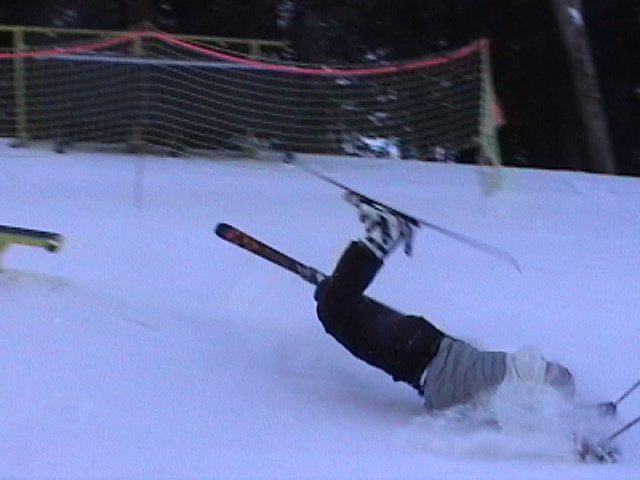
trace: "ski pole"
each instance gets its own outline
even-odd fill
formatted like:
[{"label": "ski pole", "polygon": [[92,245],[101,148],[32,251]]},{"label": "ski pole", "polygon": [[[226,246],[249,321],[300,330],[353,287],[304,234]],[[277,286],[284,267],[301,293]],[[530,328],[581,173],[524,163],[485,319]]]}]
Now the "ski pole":
[{"label": "ski pole", "polygon": [[640,380],[639,380],[634,384],[619,397],[613,404],[617,405],[630,395],[634,390],[640,386]]},{"label": "ski pole", "polygon": [[640,416],[638,416],[607,437],[606,441],[612,441],[623,433],[631,428],[639,422],[640,422]]}]

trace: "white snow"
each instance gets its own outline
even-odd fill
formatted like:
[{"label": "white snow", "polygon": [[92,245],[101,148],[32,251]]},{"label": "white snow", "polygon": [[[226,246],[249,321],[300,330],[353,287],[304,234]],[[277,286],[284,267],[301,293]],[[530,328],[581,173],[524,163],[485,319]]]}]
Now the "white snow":
[{"label": "white snow", "polygon": [[574,24],[581,26],[584,25],[584,21],[581,13],[579,9],[572,7],[567,7],[567,10]]},{"label": "white snow", "polygon": [[[620,439],[625,456],[618,465],[583,465],[572,459],[564,442],[479,429],[426,414],[416,393],[354,358],[324,332],[315,315],[312,287],[289,273],[216,238],[212,229],[223,220],[322,270],[330,271],[346,243],[360,233],[354,210],[341,200],[339,191],[287,164],[252,160],[197,160],[77,153],[58,155],[47,150],[1,148],[0,224],[59,231],[67,240],[59,255],[23,246],[11,246],[2,257],[5,272],[0,275],[0,477],[112,478],[488,478],[640,478],[640,427]],[[640,180],[564,172],[507,170],[503,190],[490,197],[483,196],[476,169],[467,166],[367,159],[306,158],[319,169],[345,183],[431,221],[510,251],[521,262],[522,274],[505,263],[426,229],[417,232],[412,258],[396,253],[367,293],[402,310],[425,315],[448,332],[487,348],[512,350],[524,344],[535,344],[548,356],[569,365],[577,377],[578,395],[586,402],[619,396],[640,374],[638,311],[640,307]],[[620,422],[640,414],[640,394],[620,405]],[[142,192],[136,192],[136,171],[144,173]]]}]

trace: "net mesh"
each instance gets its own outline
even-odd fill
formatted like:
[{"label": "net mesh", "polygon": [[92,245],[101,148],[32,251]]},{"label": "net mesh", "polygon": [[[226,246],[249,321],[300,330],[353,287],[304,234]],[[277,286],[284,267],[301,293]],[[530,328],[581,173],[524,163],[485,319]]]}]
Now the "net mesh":
[{"label": "net mesh", "polygon": [[488,45],[484,40],[442,55],[411,62],[344,68],[329,68],[260,61],[156,32],[137,32],[111,38],[41,46],[28,50],[1,53],[0,101],[4,113],[0,119],[0,135],[27,141],[52,140],[61,143],[119,144],[140,147],[203,151],[245,151],[262,146],[290,152],[393,156],[424,159],[442,154],[458,156],[470,151],[479,154],[482,162],[498,164],[500,160],[495,141],[495,119],[492,111],[493,93],[488,64]]}]

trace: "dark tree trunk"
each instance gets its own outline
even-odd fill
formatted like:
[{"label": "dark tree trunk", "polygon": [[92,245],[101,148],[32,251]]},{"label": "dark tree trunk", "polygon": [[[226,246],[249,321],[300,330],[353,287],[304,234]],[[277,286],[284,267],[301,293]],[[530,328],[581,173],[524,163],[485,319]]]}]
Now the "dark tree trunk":
[{"label": "dark tree trunk", "polygon": [[575,95],[580,115],[587,158],[583,166],[587,170],[605,173],[615,173],[616,168],[609,137],[608,127],[588,39],[583,21],[581,0],[551,0],[552,8],[558,24],[565,47],[567,59],[573,80]]}]

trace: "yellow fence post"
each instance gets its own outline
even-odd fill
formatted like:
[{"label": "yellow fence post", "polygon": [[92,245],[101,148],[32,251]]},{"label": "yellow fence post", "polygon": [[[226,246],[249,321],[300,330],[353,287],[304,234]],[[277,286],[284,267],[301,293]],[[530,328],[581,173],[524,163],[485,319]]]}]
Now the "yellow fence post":
[{"label": "yellow fence post", "polygon": [[9,243],[4,241],[1,238],[0,241],[0,272],[3,272],[4,268],[3,270],[2,258],[5,251],[9,245]]},{"label": "yellow fence post", "polygon": [[[13,63],[14,91],[16,118],[16,134],[19,144],[25,144],[28,140],[27,115],[25,73],[25,59],[16,56]],[[16,28],[13,32],[13,50],[17,53],[24,51],[27,48],[24,40],[24,30],[20,28]]]}]

